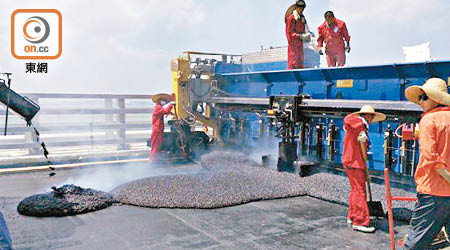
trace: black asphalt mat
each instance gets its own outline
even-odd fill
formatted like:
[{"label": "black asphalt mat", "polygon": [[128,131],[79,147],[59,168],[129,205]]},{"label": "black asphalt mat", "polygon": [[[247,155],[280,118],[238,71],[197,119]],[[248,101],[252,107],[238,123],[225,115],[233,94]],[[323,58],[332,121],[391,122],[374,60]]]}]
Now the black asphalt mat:
[{"label": "black asphalt mat", "polygon": [[84,189],[80,187],[72,185],[65,185],[59,188],[53,187],[54,191],[47,193],[34,195],[27,197],[20,202],[17,207],[18,212],[24,215],[41,217],[48,216],[63,216],[80,214],[103,209],[110,206],[115,202],[112,196],[107,193],[90,189]]}]

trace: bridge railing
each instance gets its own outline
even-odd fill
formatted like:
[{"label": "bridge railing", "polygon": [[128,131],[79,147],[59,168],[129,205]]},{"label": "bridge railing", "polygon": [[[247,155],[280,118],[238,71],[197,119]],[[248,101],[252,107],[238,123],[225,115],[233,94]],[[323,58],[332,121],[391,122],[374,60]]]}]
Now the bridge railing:
[{"label": "bridge railing", "polygon": [[[38,104],[41,108],[37,115],[33,118],[32,123],[40,133],[39,141],[44,141],[51,154],[53,150],[70,151],[71,148],[93,150],[97,147],[107,147],[118,150],[136,147],[145,148],[146,140],[150,137],[151,129],[151,116],[154,106],[150,95],[125,95],[103,94],[58,94],[26,93],[21,95],[26,96]],[[26,122],[16,115],[10,113],[8,119],[7,135],[3,137],[5,126],[5,111],[3,107],[0,111],[0,151],[4,153],[9,151],[18,154],[37,154],[41,152],[40,146],[37,141],[33,128],[26,126]]]}]

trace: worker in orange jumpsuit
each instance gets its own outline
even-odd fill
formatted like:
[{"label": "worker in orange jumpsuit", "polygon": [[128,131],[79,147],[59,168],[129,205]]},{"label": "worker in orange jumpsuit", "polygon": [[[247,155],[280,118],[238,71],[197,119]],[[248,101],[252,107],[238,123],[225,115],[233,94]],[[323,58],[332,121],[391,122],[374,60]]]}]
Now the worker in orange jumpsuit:
[{"label": "worker in orange jumpsuit", "polygon": [[370,226],[370,218],[366,195],[366,189],[365,182],[370,178],[366,173],[367,164],[366,163],[367,155],[364,155],[368,148],[369,143],[368,134],[369,123],[374,122],[385,121],[386,115],[376,112],[373,107],[369,105],[364,105],[360,111],[347,115],[344,119],[344,127],[345,133],[343,145],[343,151],[342,162],[350,183],[351,189],[349,199],[349,208],[347,218],[347,222],[355,230],[363,232],[374,232],[375,228]]},{"label": "worker in orange jumpsuit", "polygon": [[409,87],[404,91],[407,99],[421,106],[424,112],[419,124],[419,149],[420,153],[419,160],[415,174],[416,190],[418,199],[415,205],[405,246],[408,249],[427,249],[443,227],[446,226],[447,233],[450,227],[450,106],[450,96],[447,90],[447,85],[445,81],[439,78],[430,78],[425,82],[423,86],[413,86]]},{"label": "worker in orange jumpsuit", "polygon": [[[350,38],[345,22],[334,17],[334,13],[332,11],[328,11],[324,13],[325,20],[322,25],[318,26],[318,49],[320,54],[323,54],[322,47],[325,42],[325,51],[328,67],[343,66],[345,65],[346,59],[345,51],[350,52]],[[345,39],[346,45],[343,44]]]},{"label": "worker in orange jumpsuit", "polygon": [[310,41],[311,35],[308,30],[306,20],[303,14],[302,14],[306,6],[305,2],[303,0],[299,0],[295,2],[296,8],[292,13],[286,20],[286,30],[285,30],[288,43],[288,55],[287,68],[292,69],[303,68],[304,57],[303,50],[303,41]]},{"label": "worker in orange jumpsuit", "polygon": [[[164,114],[170,114],[172,108],[175,103],[172,99],[170,95],[166,94],[158,94],[152,96],[152,101],[156,103],[153,111],[152,118],[152,122],[151,145],[151,149],[149,157],[149,161],[157,160],[157,155],[160,150],[161,146],[163,142],[164,128]],[[163,107],[169,102],[171,103],[167,107]]]}]

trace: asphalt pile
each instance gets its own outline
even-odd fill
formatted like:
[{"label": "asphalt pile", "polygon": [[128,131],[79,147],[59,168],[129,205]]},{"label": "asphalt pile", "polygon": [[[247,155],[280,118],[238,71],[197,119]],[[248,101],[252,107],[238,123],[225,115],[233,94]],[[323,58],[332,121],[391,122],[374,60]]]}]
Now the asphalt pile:
[{"label": "asphalt pile", "polygon": [[306,187],[302,185],[300,176],[287,173],[283,173],[260,167],[258,163],[248,159],[247,155],[239,153],[214,152],[203,156],[201,160],[201,165],[209,170],[208,172],[188,175],[156,176],[130,182],[115,188],[112,192],[120,203],[146,207],[171,208],[217,208],[241,204],[253,201],[306,195]]},{"label": "asphalt pile", "polygon": [[94,211],[106,208],[115,203],[113,196],[107,193],[91,189],[84,189],[78,186],[72,185],[65,185],[59,188],[52,187],[53,191],[46,193],[33,195],[25,198],[18,204],[17,209],[20,214],[39,217],[75,215]]}]

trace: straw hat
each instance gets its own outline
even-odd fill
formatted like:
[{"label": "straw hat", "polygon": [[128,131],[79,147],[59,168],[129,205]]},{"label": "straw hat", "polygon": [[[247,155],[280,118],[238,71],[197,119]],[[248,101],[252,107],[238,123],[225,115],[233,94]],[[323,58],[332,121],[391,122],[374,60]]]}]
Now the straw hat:
[{"label": "straw hat", "polygon": [[354,114],[359,114],[357,115],[364,114],[373,114],[375,115],[372,121],[370,122],[378,122],[383,121],[386,119],[386,115],[378,112],[375,112],[375,109],[370,105],[365,105],[361,107],[360,111],[353,113]]},{"label": "straw hat", "polygon": [[152,100],[155,104],[156,103],[161,99],[163,99],[167,101],[168,102],[172,100],[172,99],[171,95],[165,94],[164,93],[160,93],[152,96]]},{"label": "straw hat", "polygon": [[428,97],[434,101],[440,104],[445,105],[450,105],[450,96],[447,90],[447,85],[445,81],[439,78],[430,78],[421,86],[416,86],[418,85],[408,87],[405,91],[405,95],[408,100],[417,104],[419,104],[419,94],[420,96],[424,91]]},{"label": "straw hat", "polygon": [[293,4],[287,9],[285,13],[285,17],[284,20],[286,24],[287,19],[293,12],[296,8],[296,4],[295,3]]},{"label": "straw hat", "polygon": [[[294,4],[293,4],[290,6],[289,7],[286,11],[285,13],[285,17],[284,20],[286,24],[286,22],[288,17],[292,14],[295,9],[296,11],[297,5],[295,2]],[[306,4],[303,0],[304,6],[306,9]]]}]

